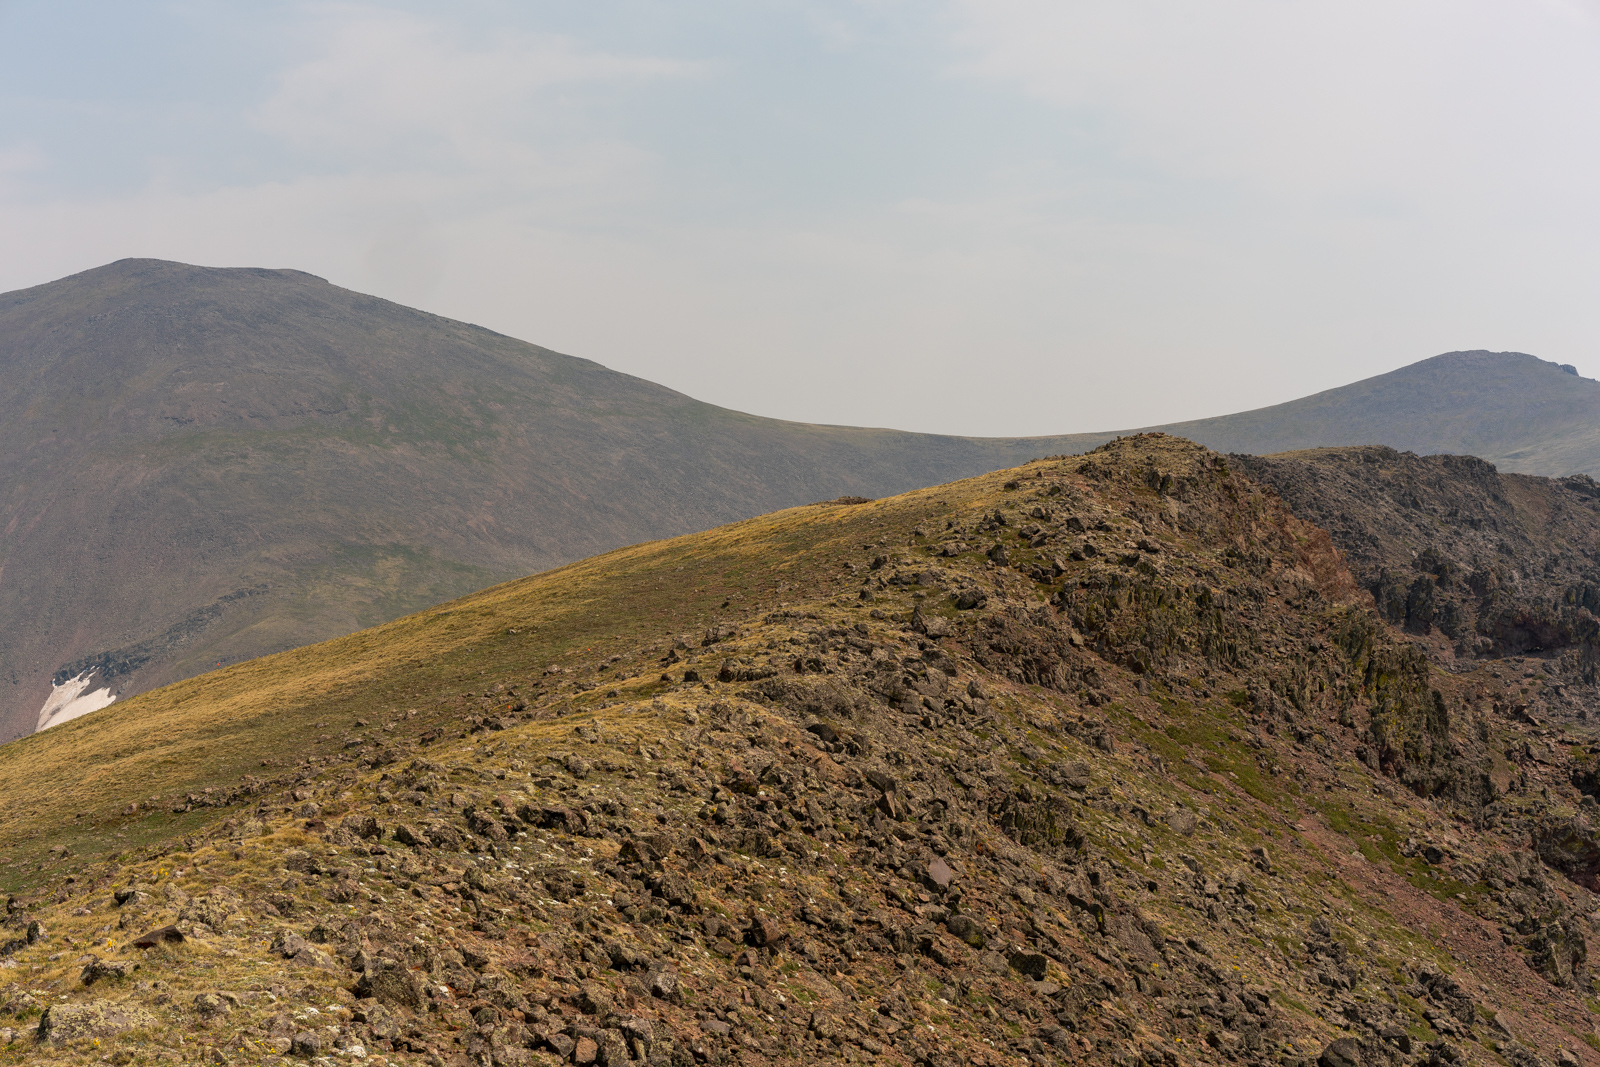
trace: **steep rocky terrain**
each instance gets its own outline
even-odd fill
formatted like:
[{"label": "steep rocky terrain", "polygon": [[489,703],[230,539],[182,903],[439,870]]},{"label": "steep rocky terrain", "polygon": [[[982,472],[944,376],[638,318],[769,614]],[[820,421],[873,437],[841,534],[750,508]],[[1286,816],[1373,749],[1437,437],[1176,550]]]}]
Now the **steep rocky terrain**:
[{"label": "steep rocky terrain", "polygon": [[1597,741],[1587,721],[1533,727],[1513,699],[1524,680],[1508,658],[1447,672],[1378,613],[1328,537],[1213,452],[1158,434],[874,503],[819,505],[608,554],[335,641],[211,673],[0,748],[0,829],[10,940],[0,947],[0,1056],[15,1062],[484,1064],[1049,1063],[1600,1064],[1590,955],[1600,860],[1595,804],[1571,785],[1571,765]]}]

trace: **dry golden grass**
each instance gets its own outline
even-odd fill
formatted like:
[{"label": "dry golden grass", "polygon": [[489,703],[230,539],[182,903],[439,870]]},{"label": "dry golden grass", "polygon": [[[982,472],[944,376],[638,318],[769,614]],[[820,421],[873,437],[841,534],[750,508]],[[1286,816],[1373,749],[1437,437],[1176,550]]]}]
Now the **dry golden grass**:
[{"label": "dry golden grass", "polygon": [[[0,887],[23,892],[85,859],[113,858],[137,845],[177,837],[210,818],[206,810],[174,814],[173,799],[211,787],[227,790],[249,775],[270,778],[310,757],[335,753],[362,721],[391,724],[394,738],[453,723],[459,709],[448,702],[503,677],[532,680],[567,656],[587,662],[677,633],[698,633],[715,620],[735,622],[790,598],[813,600],[847,577],[838,561],[840,550],[872,539],[904,544],[910,527],[933,512],[945,515],[994,493],[1011,472],[1002,473],[861,505],[814,505],[778,512],[695,535],[632,546],[502,585],[369,630],[216,671],[141,696],[0,748],[0,850],[11,862],[0,869]],[[633,697],[660,685],[648,664],[626,687]],[[51,846],[66,846],[73,855],[65,860],[47,854]],[[601,692],[573,697],[592,704]]]}]

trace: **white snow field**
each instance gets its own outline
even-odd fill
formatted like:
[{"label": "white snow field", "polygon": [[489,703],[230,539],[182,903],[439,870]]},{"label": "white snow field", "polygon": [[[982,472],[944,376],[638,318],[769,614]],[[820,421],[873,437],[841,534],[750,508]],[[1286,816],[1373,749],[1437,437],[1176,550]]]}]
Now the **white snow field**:
[{"label": "white snow field", "polygon": [[52,692],[39,712],[37,732],[101,709],[113,703],[116,698],[109,688],[90,691],[94,673],[87,672],[58,686],[52,685]]}]

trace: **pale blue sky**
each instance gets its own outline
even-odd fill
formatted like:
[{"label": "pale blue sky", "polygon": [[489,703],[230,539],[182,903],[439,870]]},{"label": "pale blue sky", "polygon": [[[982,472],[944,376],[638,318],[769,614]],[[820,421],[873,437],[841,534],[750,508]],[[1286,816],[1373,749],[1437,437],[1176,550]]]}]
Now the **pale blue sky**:
[{"label": "pale blue sky", "polygon": [[598,361],[727,406],[786,418],[1008,435],[1129,427],[1274,403],[1461,347],[1517,348],[1600,374],[1600,212],[1600,8],[1579,0],[1355,0],[1335,5],[1282,0],[951,1],[361,4],[0,3],[0,290],[16,289],[135,254],[219,265],[287,266]]}]

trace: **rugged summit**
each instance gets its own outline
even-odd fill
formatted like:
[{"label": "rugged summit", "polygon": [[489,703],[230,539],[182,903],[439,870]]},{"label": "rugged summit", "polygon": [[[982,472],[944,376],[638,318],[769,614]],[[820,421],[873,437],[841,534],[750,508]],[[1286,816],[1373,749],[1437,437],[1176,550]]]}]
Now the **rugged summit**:
[{"label": "rugged summit", "polygon": [[1534,726],[1513,699],[1543,661],[1504,657],[1465,673],[1442,670],[1376,610],[1330,539],[1219,454],[1158,434],[873,503],[816,505],[593,558],[364,632],[181,682],[0,749],[0,835],[10,900],[0,996],[13,1059],[57,1063],[278,1062],[349,1056],[380,1064],[895,1062],[899,1064],[1600,1064],[1590,957],[1600,837],[1571,770],[1597,739],[1576,713]]}]

